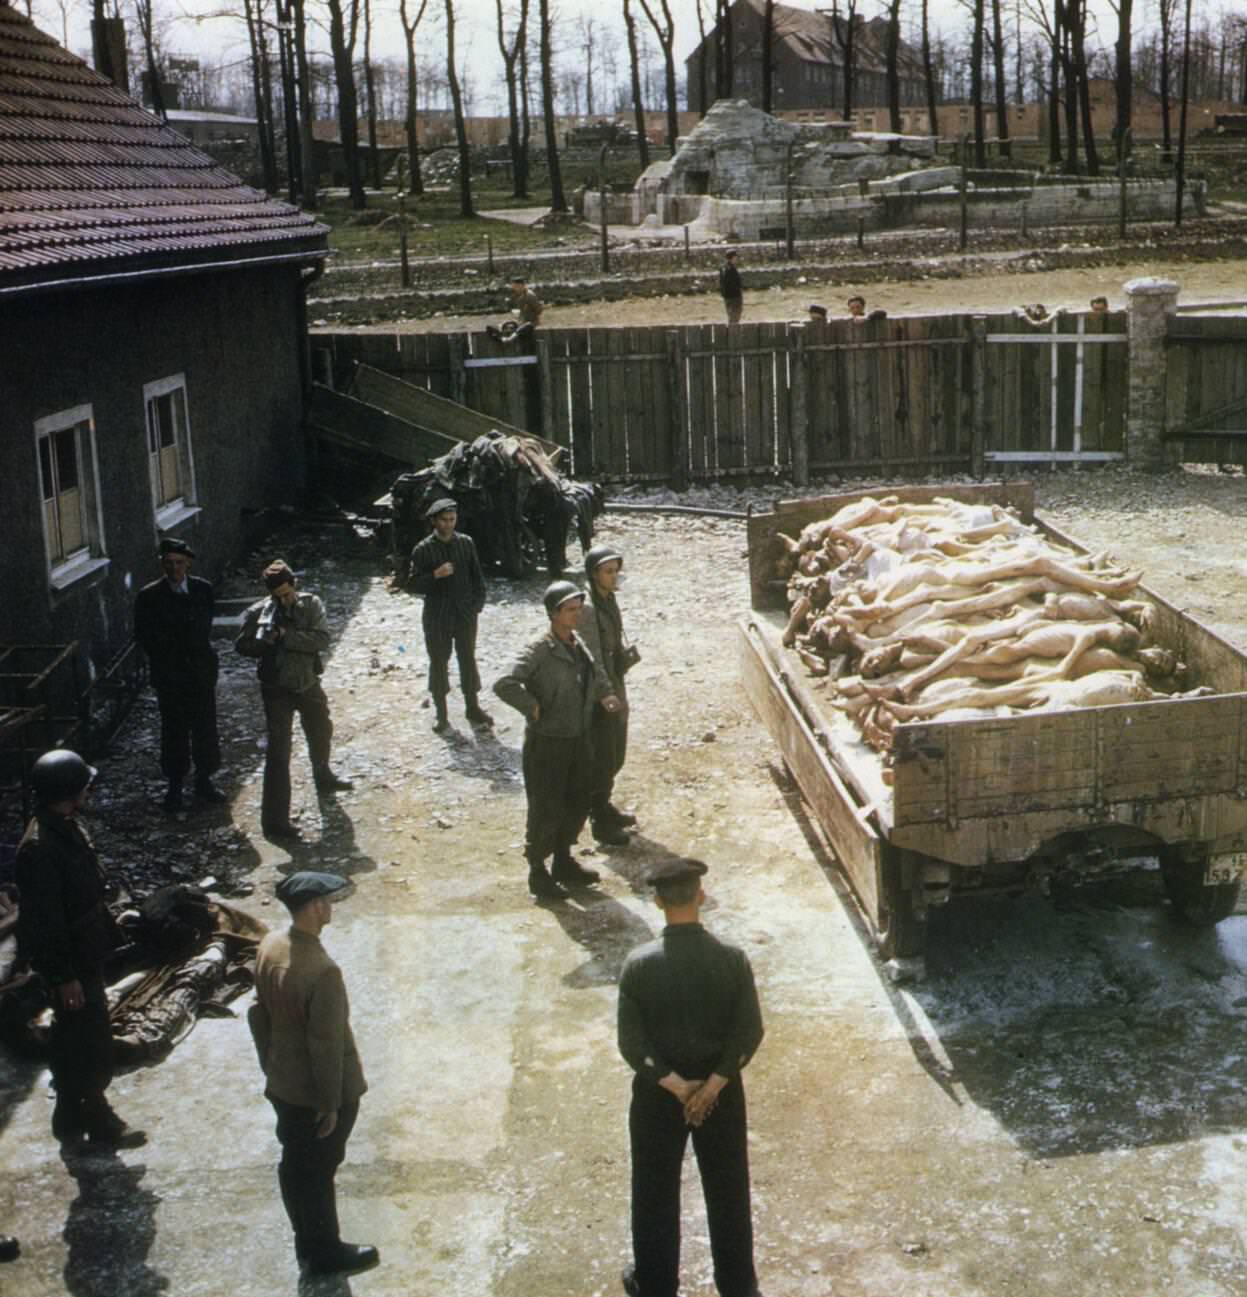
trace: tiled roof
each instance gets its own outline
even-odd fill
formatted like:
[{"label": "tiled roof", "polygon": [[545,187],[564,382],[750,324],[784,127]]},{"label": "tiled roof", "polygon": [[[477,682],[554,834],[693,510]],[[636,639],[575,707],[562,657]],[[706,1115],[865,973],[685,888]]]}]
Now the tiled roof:
[{"label": "tiled roof", "polygon": [[5,0],[0,0],[0,294],[63,280],[185,268],[205,268],[217,263],[292,257],[315,260],[326,255],[326,230],[306,214],[249,187],[37,28]]}]

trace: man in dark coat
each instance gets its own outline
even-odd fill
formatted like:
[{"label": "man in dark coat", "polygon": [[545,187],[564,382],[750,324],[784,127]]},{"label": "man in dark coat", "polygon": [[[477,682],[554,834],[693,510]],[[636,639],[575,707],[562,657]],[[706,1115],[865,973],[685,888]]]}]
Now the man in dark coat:
[{"label": "man in dark coat", "polygon": [[720,270],[719,280],[720,292],[724,302],[727,315],[727,324],[732,325],[740,323],[743,310],[743,283],[736,263],[737,253],[730,249],[725,255],[725,261]]},{"label": "man in dark coat", "polygon": [[135,601],[135,637],[146,654],[161,716],[161,767],[169,783],[163,805],[172,811],[181,808],[183,784],[194,760],[196,795],[207,802],[222,803],[226,798],[211,782],[221,763],[215,705],[218,659],[211,640],[215,596],[210,582],[190,574],[194,553],[186,541],[165,537],[159,544],[159,557],[164,576],[142,588]]},{"label": "man in dark coat", "polygon": [[97,771],[68,749],[54,749],[37,760],[30,776],[37,807],[15,856],[19,895],[18,950],[49,986],[54,1017],[51,1041],[51,1069],[56,1095],[51,1131],[62,1143],[88,1138],[94,1143],[115,1147],[134,1147],[144,1142],[143,1132],[131,1130],[109,1105],[105,1093],[113,1077],[113,1048],[103,969],[119,943],[119,933],[106,903],[107,883],[91,840],[77,817],[86,802]]},{"label": "man in dark coat", "polygon": [[741,1074],[764,1038],[761,1014],[750,963],[743,951],[712,936],[700,924],[705,865],[695,859],[675,859],[658,866],[648,877],[667,922],[660,939],[632,950],[621,973],[618,1008],[618,1041],[621,1054],[635,1072],[629,1120],[632,1167],[632,1222],[634,1265],[623,1273],[624,1289],[632,1297],[675,1297],[679,1283],[681,1165],[688,1139],[692,1136],[705,1200],[716,1286],[721,1297],[759,1297],[754,1263],[747,1143],[747,1113]]},{"label": "man in dark coat", "polygon": [[265,1081],[265,1094],[274,1108],[282,1154],[277,1175],[282,1197],[293,1231],[296,1258],[309,1274],[354,1273],[378,1264],[377,1248],[341,1241],[334,1180],[367,1087],[350,1025],[349,1002],[340,969],[320,943],[320,934],[332,917],[332,905],[350,895],[354,887],[342,876],[301,870],[279,881],[275,893],[292,914],[288,930],[270,932],[259,945],[256,964],[256,1001],[247,1016]]},{"label": "man in dark coat", "polygon": [[625,638],[622,616],[616,596],[623,563],[622,552],[609,544],[598,544],[585,554],[585,570],[589,585],[588,597],[582,608],[576,630],[605,674],[621,706],[613,712],[595,708],[592,725],[593,770],[590,794],[590,823],[595,840],[608,845],[627,845],[630,839],[624,829],[636,822],[635,816],[616,807],[612,801],[614,782],[626,759],[629,707],[624,675],[639,657]]},{"label": "man in dark coat", "polygon": [[[565,896],[564,886],[584,886],[596,882],[600,875],[579,865],[570,852],[587,817],[592,767],[590,736],[593,710],[598,706],[614,712],[620,705],[607,678],[575,632],[585,597],[570,581],[556,581],[545,590],[544,605],[551,624],[547,633],[528,646],[508,672],[495,683],[495,694],[527,717],[522,757],[527,809],[525,853],[529,869],[528,890],[539,899],[558,899]],[[553,854],[553,866],[549,873],[544,861]]]},{"label": "man in dark coat", "polygon": [[473,539],[456,531],[458,513],[456,501],[442,497],[425,512],[433,527],[433,531],[413,548],[409,565],[409,583],[414,591],[424,596],[422,623],[429,663],[428,686],[436,707],[435,732],[441,734],[449,729],[447,699],[450,687],[448,668],[452,647],[457,656],[460,685],[464,695],[466,719],[473,725],[490,726],[493,719],[479,706],[480,678],[475,655],[478,616],[485,606],[487,591],[482,569]]}]

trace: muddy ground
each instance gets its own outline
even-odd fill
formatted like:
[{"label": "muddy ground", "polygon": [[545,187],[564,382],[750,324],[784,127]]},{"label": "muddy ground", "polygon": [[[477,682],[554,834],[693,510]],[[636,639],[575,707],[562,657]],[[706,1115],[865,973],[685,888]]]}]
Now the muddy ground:
[{"label": "muddy ground", "polygon": [[[599,533],[627,553],[622,605],[644,660],[632,675],[632,749],[619,792],[642,821],[633,847],[580,853],[604,881],[566,904],[535,907],[524,888],[519,717],[497,702],[494,734],[471,733],[452,698],[453,735],[431,735],[417,599],[390,590],[381,564],[332,527],[285,536],[280,544],[329,606],[337,644],[325,676],[337,727],[337,763],[357,788],[318,804],[299,750],[294,804],[310,842],[292,858],[257,835],[261,722],[250,665],[228,652],[221,690],[231,805],[167,819],[157,807],[154,703],[144,699],[106,757],[93,824],[106,857],[140,876],[218,877],[257,916],[276,922],[272,884],[296,865],[339,869],[359,884],[324,939],[345,970],[370,1089],[339,1180],[346,1237],[380,1245],[383,1266],[354,1280],[299,1285],[273,1175],[276,1147],[242,1016],[202,1022],[163,1064],[130,1072],[115,1085],[117,1105],[152,1136],[144,1150],[62,1160],[49,1135],[45,1072],[9,1059],[0,1072],[0,1224],[22,1236],[24,1259],[0,1273],[5,1297],[266,1297],[295,1292],[425,1297],[593,1297],[616,1293],[628,1250],[627,1070],[614,1050],[615,981],[625,953],[660,927],[641,879],[666,852],[695,852],[710,862],[708,925],[750,951],[769,1033],[748,1073],[758,1264],[767,1297],[1238,1297],[1247,1290],[1247,917],[1194,933],[1171,922],[1152,872],[1067,899],[964,905],[936,916],[927,982],[898,988],[888,980],[772,744],[737,686],[735,623],[748,604],[739,521],[607,514]],[[1117,470],[1041,477],[1041,506],[1069,531],[1145,567],[1155,588],[1247,648],[1241,526],[1247,485],[1242,476],[1180,472],[1154,478]],[[542,625],[539,581],[496,580],[481,625],[481,667],[489,681]],[[684,1293],[713,1292],[703,1212],[690,1157],[685,1202]],[[691,502],[740,504],[739,493],[707,489]]]}]

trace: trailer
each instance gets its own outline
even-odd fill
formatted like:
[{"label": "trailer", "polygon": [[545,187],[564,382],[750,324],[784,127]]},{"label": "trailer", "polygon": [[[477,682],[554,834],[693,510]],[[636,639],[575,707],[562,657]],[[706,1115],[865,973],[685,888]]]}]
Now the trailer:
[{"label": "trailer", "polygon": [[1036,517],[1030,483],[900,488],[780,502],[747,518],[752,614],[740,622],[741,671],[746,692],[771,734],[834,854],[886,960],[918,960],[925,954],[928,911],[956,896],[1049,891],[1053,885],[1092,881],[1136,867],[1139,857],[1156,856],[1174,914],[1190,924],[1213,924],[1234,913],[1247,863],[1247,655],[1142,585],[1133,596],[1154,605],[1154,638],[1187,663],[1189,684],[1210,686],[1213,695],[985,719],[909,722],[895,728],[890,783],[878,754],[861,740],[853,723],[829,706],[797,655],[781,643],[787,608],[786,582],[773,578],[779,531],[794,537],[804,526],[872,493],[924,504],[938,497],[1010,507],[1054,541],[1086,554],[1086,547]]}]

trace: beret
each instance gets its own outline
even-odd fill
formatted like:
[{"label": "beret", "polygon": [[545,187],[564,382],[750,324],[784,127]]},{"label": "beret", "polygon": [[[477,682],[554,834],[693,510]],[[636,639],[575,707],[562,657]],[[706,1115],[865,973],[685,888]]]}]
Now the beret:
[{"label": "beret", "polygon": [[448,497],[444,497],[437,500],[429,506],[425,513],[426,520],[434,518],[439,514],[445,511],[450,510],[458,511],[458,506],[456,501]]},{"label": "beret", "polygon": [[701,861],[690,858],[676,858],[662,862],[647,875],[648,884],[657,888],[681,882],[687,879],[704,876],[708,871],[707,866]]},{"label": "beret", "polygon": [[296,907],[314,899],[326,898],[335,901],[344,899],[354,891],[354,885],[351,881],[336,874],[314,871],[298,871],[283,878],[275,888],[277,898],[289,907]]},{"label": "beret", "polygon": [[193,558],[195,553],[186,541],[166,536],[159,541],[158,553],[162,557],[170,553],[178,554]]}]

